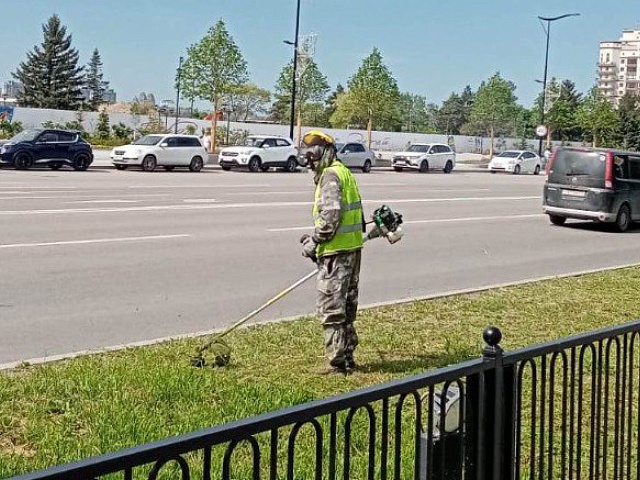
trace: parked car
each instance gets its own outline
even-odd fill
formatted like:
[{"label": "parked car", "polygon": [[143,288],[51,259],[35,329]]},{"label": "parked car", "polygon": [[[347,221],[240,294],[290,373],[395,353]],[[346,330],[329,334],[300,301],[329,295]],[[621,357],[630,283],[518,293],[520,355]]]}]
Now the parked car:
[{"label": "parked car", "polygon": [[541,158],[534,152],[523,150],[506,150],[492,157],[488,166],[488,170],[494,173],[501,171],[515,174],[526,173],[532,173],[537,176],[540,173],[542,166]]},{"label": "parked car", "polygon": [[140,166],[144,171],[151,172],[161,165],[166,171],[171,171],[177,167],[187,167],[193,172],[200,172],[208,158],[208,154],[197,136],[191,135],[161,134],[153,134],[144,136],[128,145],[115,147],[110,154],[113,165],[119,170],[124,170],[131,166]]},{"label": "parked car", "polygon": [[221,150],[219,157],[219,163],[223,170],[229,171],[233,168],[248,168],[250,172],[265,171],[272,167],[281,168],[288,172],[293,172],[297,170],[298,166],[302,165],[298,158],[298,153],[291,139],[279,136],[253,135],[246,138],[246,140],[240,145],[228,147]]},{"label": "parked car", "polygon": [[394,155],[392,162],[393,167],[395,171],[400,172],[406,169],[413,169],[425,173],[431,170],[441,170],[447,173],[451,173],[455,167],[455,162],[456,154],[448,145],[436,143],[414,143],[405,151],[399,152]]},{"label": "parked car", "polygon": [[374,152],[359,143],[336,143],[337,153],[337,158],[346,166],[350,168],[359,168],[365,173],[369,173],[376,158]]},{"label": "parked car", "polygon": [[640,220],[640,153],[609,149],[560,147],[553,155],[547,165],[547,177],[543,191],[543,212],[549,215],[550,221],[556,225],[563,225],[569,218],[614,224],[617,230],[621,232],[628,230],[632,222]]},{"label": "parked car", "polygon": [[17,169],[25,170],[37,166],[45,166],[57,171],[64,165],[68,165],[78,171],[84,171],[90,166],[94,159],[91,145],[80,136],[79,132],[73,131],[53,129],[31,129],[20,132],[0,147],[0,165],[10,165]]}]

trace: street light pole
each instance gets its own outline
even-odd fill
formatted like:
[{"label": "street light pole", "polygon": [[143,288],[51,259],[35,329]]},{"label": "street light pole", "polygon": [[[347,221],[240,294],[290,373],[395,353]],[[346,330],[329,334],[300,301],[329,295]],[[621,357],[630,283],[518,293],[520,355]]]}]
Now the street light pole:
[{"label": "street light pole", "polygon": [[297,0],[296,26],[295,27],[295,37],[294,42],[285,42],[294,46],[293,69],[291,101],[290,128],[289,135],[291,139],[293,139],[294,133],[295,108],[296,98],[296,85],[297,67],[299,31],[300,13],[300,8],[301,0]]},{"label": "street light pole", "polygon": [[[538,16],[539,20],[547,22],[547,27],[545,31],[546,35],[546,41],[545,64],[544,69],[542,102],[540,118],[540,125],[544,125],[545,119],[546,88],[547,84],[548,65],[550,30],[551,22],[573,16],[580,16],[580,13],[569,13],[571,14],[566,14],[555,17],[544,17]],[[539,139],[538,155],[542,157],[542,147],[543,139],[542,135]]]},{"label": "street light pole", "polygon": [[176,109],[175,120],[174,133],[177,134],[178,132],[179,113],[180,91],[181,74],[182,70],[183,57],[181,56],[179,59],[179,64],[177,74],[177,90]]}]

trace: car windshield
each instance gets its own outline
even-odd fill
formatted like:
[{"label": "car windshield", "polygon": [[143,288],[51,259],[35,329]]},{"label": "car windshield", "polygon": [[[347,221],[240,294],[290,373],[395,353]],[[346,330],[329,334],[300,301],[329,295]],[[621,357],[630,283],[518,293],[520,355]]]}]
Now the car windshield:
[{"label": "car windshield", "polygon": [[16,135],[10,139],[10,142],[33,141],[41,131],[39,130],[24,130]]},{"label": "car windshield", "polygon": [[415,144],[417,145],[412,145],[409,147],[407,151],[410,152],[415,152],[426,153],[428,150],[428,145],[419,145]]},{"label": "car windshield", "polygon": [[254,147],[260,147],[265,139],[264,138],[254,137],[248,137],[242,141],[238,143],[239,146]]},{"label": "car windshield", "polygon": [[344,143],[336,143],[336,148],[338,151],[342,149],[345,145]]},{"label": "car windshield", "polygon": [[149,146],[156,145],[160,142],[163,137],[162,136],[154,135],[146,135],[137,140],[133,142],[133,145],[140,145]]},{"label": "car windshield", "polygon": [[517,158],[520,154],[520,152],[516,151],[504,151],[499,154],[498,157],[509,158]]}]

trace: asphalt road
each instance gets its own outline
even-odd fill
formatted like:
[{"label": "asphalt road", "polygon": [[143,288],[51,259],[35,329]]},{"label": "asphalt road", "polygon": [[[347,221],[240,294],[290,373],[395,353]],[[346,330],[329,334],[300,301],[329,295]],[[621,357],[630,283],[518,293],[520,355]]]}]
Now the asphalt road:
[{"label": "asphalt road", "polygon": [[[207,330],[232,323],[314,268],[311,263],[300,256],[299,236],[309,230],[313,186],[310,174],[226,172],[208,169],[198,174],[183,171],[149,173],[95,169],[85,172],[15,171],[2,169],[0,179],[0,364]],[[640,262],[637,230],[622,235],[587,223],[571,223],[569,227],[553,227],[541,213],[541,191],[544,177],[455,172],[451,175],[384,172],[357,175],[368,214],[385,202],[404,214],[406,237],[397,245],[378,240],[365,247],[361,283],[361,305],[371,304],[539,277]],[[262,314],[257,321],[313,312],[315,295],[312,281]]]}]

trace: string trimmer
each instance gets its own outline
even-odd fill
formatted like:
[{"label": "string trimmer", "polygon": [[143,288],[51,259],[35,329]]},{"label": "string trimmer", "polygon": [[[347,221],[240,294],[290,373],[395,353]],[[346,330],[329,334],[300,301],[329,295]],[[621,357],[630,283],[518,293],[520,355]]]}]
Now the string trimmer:
[{"label": "string trimmer", "polygon": [[[201,368],[208,364],[203,353],[211,349],[213,354],[212,366],[217,367],[225,366],[230,362],[231,354],[231,348],[223,341],[224,337],[297,288],[313,277],[319,272],[315,269],[270,299],[264,304],[248,314],[237,322],[221,332],[216,334],[208,341],[197,349],[196,354],[191,361],[192,366]],[[392,244],[397,242],[403,237],[403,232],[400,226],[403,222],[402,215],[394,211],[386,204],[374,211],[371,221],[365,223],[374,225],[371,231],[363,236],[363,242],[380,237],[384,237]]]}]

